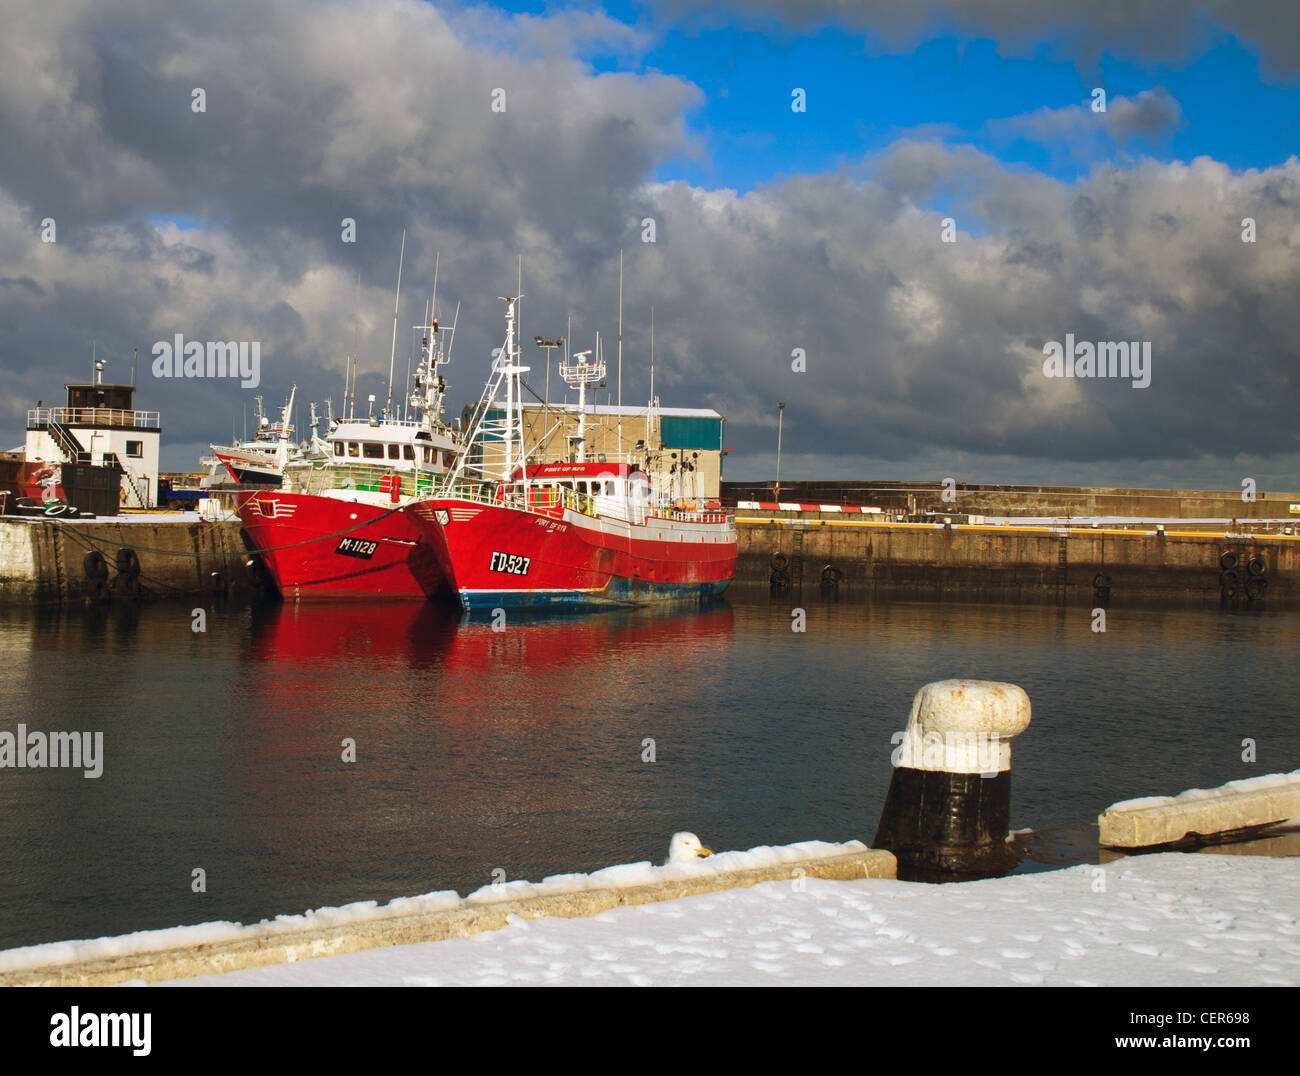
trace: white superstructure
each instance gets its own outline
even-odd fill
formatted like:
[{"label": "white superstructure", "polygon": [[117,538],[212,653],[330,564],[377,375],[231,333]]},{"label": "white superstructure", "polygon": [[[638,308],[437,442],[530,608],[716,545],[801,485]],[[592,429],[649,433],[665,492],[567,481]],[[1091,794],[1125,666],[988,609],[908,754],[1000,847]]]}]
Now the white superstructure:
[{"label": "white superstructure", "polygon": [[97,367],[95,383],[67,383],[67,406],[47,408],[40,406],[27,412],[25,453],[28,463],[46,463],[52,468],[48,481],[59,482],[53,469],[67,463],[119,467],[121,471],[121,506],[129,508],[156,508],[158,496],[159,452],[161,432],[159,412],[135,410],[133,406],[134,386],[105,384],[98,381],[102,365]]}]

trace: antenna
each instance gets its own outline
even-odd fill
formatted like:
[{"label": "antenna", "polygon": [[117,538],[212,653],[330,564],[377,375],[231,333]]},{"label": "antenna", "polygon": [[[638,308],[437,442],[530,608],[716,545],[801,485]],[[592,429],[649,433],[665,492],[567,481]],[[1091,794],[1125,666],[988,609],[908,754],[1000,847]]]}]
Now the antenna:
[{"label": "antenna", "polygon": [[617,380],[618,384],[617,430],[618,442],[618,460],[623,463],[623,455],[621,429],[621,378],[623,335],[623,252],[620,248],[619,271],[618,366]]},{"label": "antenna", "polygon": [[646,418],[646,445],[648,451],[651,444],[651,425],[654,402],[654,306],[652,303],[651,314],[650,339],[650,395]]},{"label": "antenna", "polygon": [[388,394],[383,414],[386,419],[391,408],[393,378],[395,359],[395,348],[397,329],[398,307],[400,300],[400,286],[404,256],[405,228],[402,234],[401,251],[399,255],[399,269],[393,322],[392,341],[390,356],[390,371],[388,381]]},{"label": "antenna", "polygon": [[[351,403],[349,407],[348,395],[345,387],[344,409],[349,412],[349,420],[355,420],[355,401],[357,349],[357,325],[359,314],[359,302],[360,272],[358,269],[354,310],[354,349],[349,364],[351,368]],[[346,384],[346,372],[345,370],[345,386]]]},{"label": "antenna", "polygon": [[[432,295],[428,311],[436,322],[437,317],[436,296],[437,284],[440,256],[440,251],[435,251],[435,270]],[[426,323],[430,320],[426,317]]]}]

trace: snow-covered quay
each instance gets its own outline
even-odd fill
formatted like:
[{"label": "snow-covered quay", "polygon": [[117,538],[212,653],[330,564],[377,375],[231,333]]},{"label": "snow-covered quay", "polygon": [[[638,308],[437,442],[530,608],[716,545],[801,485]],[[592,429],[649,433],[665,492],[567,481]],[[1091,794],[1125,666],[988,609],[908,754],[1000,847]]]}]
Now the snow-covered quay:
[{"label": "snow-covered quay", "polygon": [[1300,859],[1237,855],[1165,853],[1038,874],[940,886],[881,879],[840,881],[800,878],[604,912],[590,919],[514,920],[504,929],[464,938],[388,948],[184,980],[167,985],[399,986],[576,985],[883,985],[1293,986],[1300,984]]}]

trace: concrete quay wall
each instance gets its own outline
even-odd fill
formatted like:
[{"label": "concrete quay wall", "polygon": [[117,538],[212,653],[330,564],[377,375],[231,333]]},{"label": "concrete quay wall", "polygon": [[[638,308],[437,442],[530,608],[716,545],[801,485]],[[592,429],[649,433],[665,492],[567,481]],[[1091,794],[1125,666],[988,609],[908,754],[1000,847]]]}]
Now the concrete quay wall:
[{"label": "concrete quay wall", "polygon": [[[943,485],[938,482],[906,482],[864,481],[812,482],[782,482],[780,500],[788,502],[870,505],[895,513],[932,511],[942,515],[1120,517],[1142,520],[1176,518],[1281,519],[1290,517],[1289,505],[1300,503],[1300,493],[1256,490],[1254,501],[1242,501],[1242,491],[1186,490],[1098,487],[1009,486],[957,483],[945,502]],[[723,482],[722,493],[727,503],[775,500],[771,483]]]},{"label": "concrete quay wall", "polygon": [[[121,522],[29,521],[2,519],[0,523],[0,603],[49,603],[123,600],[150,597],[251,593],[259,584],[246,565],[247,549],[238,520],[215,522],[197,521]],[[97,550],[105,562],[98,587],[88,574],[86,557]],[[121,570],[117,556],[122,549],[132,550],[139,571]]]},{"label": "concrete quay wall", "polygon": [[[929,599],[998,600],[1046,600],[1076,602],[1165,600],[1219,604],[1222,598],[1220,555],[1231,549],[1239,557],[1236,571],[1241,591],[1248,577],[1247,564],[1253,556],[1264,562],[1267,585],[1263,599],[1247,602],[1240,591],[1234,603],[1273,607],[1300,605],[1297,574],[1300,569],[1300,540],[1277,536],[1171,535],[1162,537],[1136,532],[1066,529],[855,523],[824,521],[738,522],[737,583],[770,583],[774,553],[785,555],[791,584],[798,584],[801,566],[802,586],[818,588],[826,565],[839,570],[839,595],[878,593]],[[1108,577],[1109,594],[1098,594],[1093,585],[1099,574]]]}]

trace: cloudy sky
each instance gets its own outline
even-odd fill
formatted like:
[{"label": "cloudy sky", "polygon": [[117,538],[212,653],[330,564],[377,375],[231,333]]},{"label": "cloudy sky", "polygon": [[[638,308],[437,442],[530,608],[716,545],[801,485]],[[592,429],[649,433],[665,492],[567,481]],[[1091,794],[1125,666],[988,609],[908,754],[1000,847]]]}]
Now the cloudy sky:
[{"label": "cloudy sky", "polygon": [[[599,329],[615,359],[619,249],[624,250],[624,402],[647,398],[650,308],[655,316],[656,388],[665,406],[716,406],[728,419],[727,478],[773,477],[778,401],[786,402],[782,477],[1128,484],[1300,490],[1297,371],[1300,345],[1300,7],[1291,0],[1100,0],[741,0],[704,6],[672,1],[471,4],[393,0],[64,0],[56,5],[0,0],[0,441],[20,443],[26,409],[88,375],[93,341],[112,381],[130,381],[133,349],[141,349],[139,406],[163,412],[165,468],[194,469],[206,443],[241,429],[255,391],[277,405],[296,382],[300,400],[340,400],[356,315],[362,398],[386,393],[400,234],[407,232],[396,378],[401,393],[413,325],[422,319],[439,251],[438,305],[445,321],[462,304],[450,379],[453,411],[478,397],[523,256],[523,335],[566,333],[585,349]],[[151,348],[179,332],[188,340],[260,341],[263,385],[152,377]],[[1080,342],[1149,341],[1151,380],[1047,378],[1043,346],[1070,333]],[[344,242],[343,219],[356,220],[356,242]]]}]

